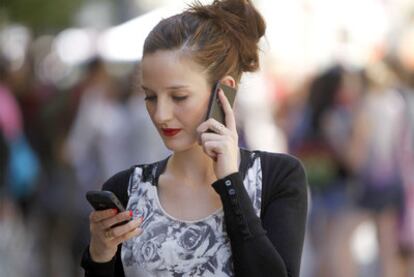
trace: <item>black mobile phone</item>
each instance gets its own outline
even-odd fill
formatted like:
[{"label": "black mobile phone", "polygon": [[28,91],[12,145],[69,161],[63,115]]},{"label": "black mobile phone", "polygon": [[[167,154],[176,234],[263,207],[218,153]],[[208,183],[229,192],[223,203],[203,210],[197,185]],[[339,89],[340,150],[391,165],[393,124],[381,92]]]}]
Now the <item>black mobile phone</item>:
[{"label": "black mobile phone", "polygon": [[[124,212],[125,210],[124,206],[122,204],[116,196],[115,194],[110,191],[89,191],[86,193],[86,197],[88,201],[92,206],[97,211],[109,209],[115,209],[119,212]],[[124,224],[129,222],[132,218],[129,220],[127,220],[116,224],[111,227],[116,227]]]},{"label": "black mobile phone", "polygon": [[230,104],[232,108],[233,107],[236,95],[237,90],[234,88],[223,84],[219,82],[217,82],[214,86],[210,97],[208,109],[206,117],[206,120],[210,118],[214,118],[215,119],[224,125],[226,125],[225,122],[225,116],[218,94],[218,89],[222,89]]},{"label": "black mobile phone", "polygon": [[126,211],[122,204],[116,196],[115,194],[110,191],[88,191],[86,195],[86,197],[89,202],[95,210],[116,209],[120,212]]}]

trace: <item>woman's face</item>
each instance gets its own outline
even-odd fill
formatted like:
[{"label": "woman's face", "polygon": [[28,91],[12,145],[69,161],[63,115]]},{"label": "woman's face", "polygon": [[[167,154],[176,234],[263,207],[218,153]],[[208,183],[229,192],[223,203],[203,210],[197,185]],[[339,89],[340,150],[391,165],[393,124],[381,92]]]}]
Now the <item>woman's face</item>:
[{"label": "woman's face", "polygon": [[[197,64],[188,57],[183,55],[179,50],[160,50],[151,54],[145,55],[142,61],[142,84],[146,97],[146,107],[151,119],[162,138],[167,148],[173,151],[182,151],[188,149],[197,144],[197,134],[196,129],[204,120],[207,110],[211,88],[207,81],[207,75],[201,66]],[[178,133],[170,132],[165,132],[164,128],[171,129],[179,129]]]}]

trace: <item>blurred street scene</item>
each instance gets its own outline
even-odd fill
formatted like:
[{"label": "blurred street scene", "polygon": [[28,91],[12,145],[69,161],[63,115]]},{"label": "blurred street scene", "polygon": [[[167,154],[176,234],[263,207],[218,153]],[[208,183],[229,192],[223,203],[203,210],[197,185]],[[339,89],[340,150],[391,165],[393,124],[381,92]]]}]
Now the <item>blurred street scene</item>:
[{"label": "blurred street scene", "polygon": [[[306,169],[311,192],[308,227],[303,254],[301,277],[351,277],[355,276],[414,277],[414,2],[410,0],[255,0],[255,4],[267,22],[266,38],[261,42],[261,70],[242,79],[234,108],[238,127],[241,147],[292,154],[300,158]],[[168,0],[0,0],[0,277],[63,277],[84,276],[78,263],[89,238],[88,216],[92,210],[85,198],[86,191],[100,188],[103,182],[117,172],[136,164],[157,161],[169,154],[147,113],[138,77],[139,65],[145,36],[159,20],[183,10],[190,1]]]}]

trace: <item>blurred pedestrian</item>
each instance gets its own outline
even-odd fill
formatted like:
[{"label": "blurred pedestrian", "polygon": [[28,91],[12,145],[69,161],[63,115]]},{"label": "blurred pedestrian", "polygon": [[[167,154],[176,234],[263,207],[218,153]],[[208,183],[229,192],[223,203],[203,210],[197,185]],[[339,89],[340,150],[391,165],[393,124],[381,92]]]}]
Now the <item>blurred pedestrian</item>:
[{"label": "blurred pedestrian", "polygon": [[[350,173],[346,163],[346,147],[349,142],[353,119],[353,113],[358,102],[360,93],[358,72],[352,72],[339,65],[334,65],[325,70],[315,77],[310,84],[306,103],[302,108],[302,113],[300,119],[292,122],[294,127],[290,126],[289,139],[290,151],[303,161],[308,174],[308,178],[311,190],[311,208],[309,222],[309,237],[315,260],[313,273],[309,276],[341,276],[337,257],[342,255],[343,248],[338,246],[344,241],[344,236],[337,227],[347,217],[350,206],[349,187],[349,181]],[[297,117],[297,113],[292,115]]]},{"label": "blurred pedestrian", "polygon": [[361,104],[355,120],[353,132],[348,152],[349,164],[356,177],[355,196],[358,209],[360,213],[360,221],[370,219],[375,223],[378,236],[380,271],[383,276],[402,276],[398,244],[397,228],[399,215],[403,207],[404,193],[401,172],[401,164],[402,158],[400,148],[400,136],[395,134],[401,134],[404,120],[402,97],[395,88],[396,81],[395,77],[383,61],[378,61],[367,67],[367,78],[368,84],[365,96]]},{"label": "blurred pedestrian", "polygon": [[0,265],[1,271],[4,276],[24,276],[31,272],[37,274],[35,269],[37,260],[32,258],[31,253],[34,243],[34,236],[28,231],[30,224],[28,223],[32,199],[37,189],[38,182],[40,171],[40,164],[37,156],[28,141],[24,132],[22,112],[18,103],[14,95],[11,90],[9,82],[9,63],[0,55],[0,175]]},{"label": "blurred pedestrian", "polygon": [[27,140],[23,127],[23,121],[21,109],[16,99],[10,90],[7,82],[8,74],[8,68],[4,59],[0,59],[0,135],[6,147],[4,158],[2,163],[4,167],[1,171],[4,171],[4,179],[0,180],[0,184],[6,184],[0,188],[5,194],[8,197],[20,204],[21,208],[25,208],[28,200],[33,194],[38,181],[40,166],[39,161],[36,154]]},{"label": "blurred pedestrian", "polygon": [[410,22],[402,32],[398,41],[398,45],[394,61],[394,69],[398,77],[400,83],[398,88],[404,100],[404,111],[405,119],[403,122],[403,132],[401,135],[401,145],[402,159],[401,163],[402,177],[404,188],[404,207],[399,220],[398,230],[400,251],[403,259],[403,267],[406,272],[404,276],[414,276],[414,175],[411,173],[414,166],[414,79],[414,55],[412,50],[414,46],[414,22]]}]

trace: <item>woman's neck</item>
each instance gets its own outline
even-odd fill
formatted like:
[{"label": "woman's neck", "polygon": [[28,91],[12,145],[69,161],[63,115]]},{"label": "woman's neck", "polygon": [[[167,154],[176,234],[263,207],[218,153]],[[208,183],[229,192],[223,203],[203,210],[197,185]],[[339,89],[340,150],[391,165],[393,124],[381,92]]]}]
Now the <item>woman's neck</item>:
[{"label": "woman's neck", "polygon": [[168,161],[166,171],[169,176],[177,179],[190,182],[184,182],[190,185],[196,184],[200,184],[204,185],[216,180],[218,179],[215,175],[213,165],[214,161],[206,154],[204,152],[201,146],[197,145],[187,150],[178,152],[174,152]]}]

